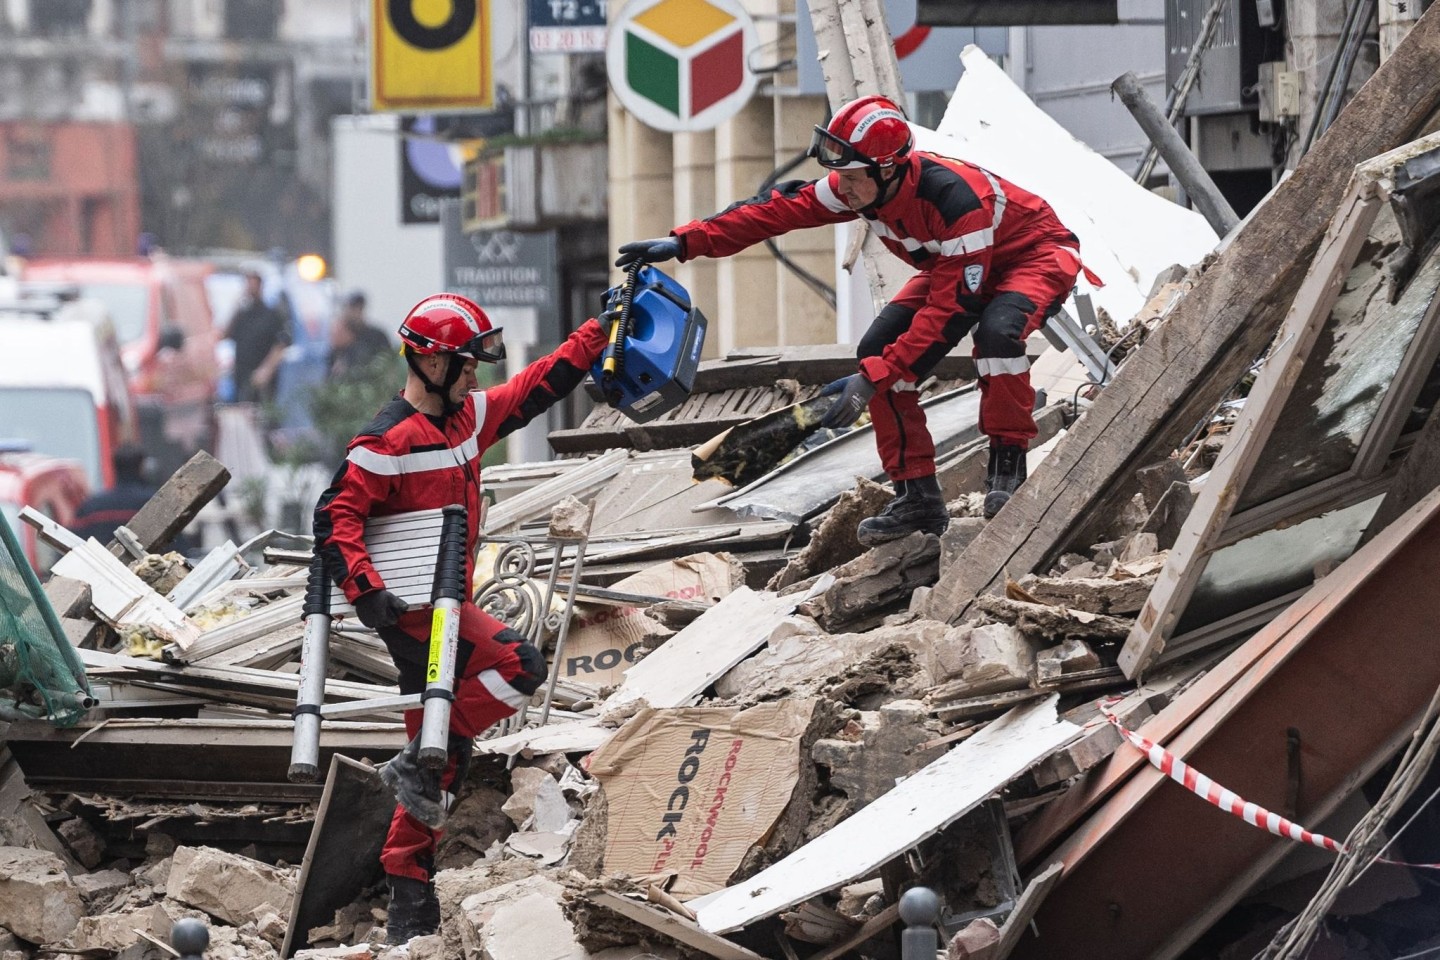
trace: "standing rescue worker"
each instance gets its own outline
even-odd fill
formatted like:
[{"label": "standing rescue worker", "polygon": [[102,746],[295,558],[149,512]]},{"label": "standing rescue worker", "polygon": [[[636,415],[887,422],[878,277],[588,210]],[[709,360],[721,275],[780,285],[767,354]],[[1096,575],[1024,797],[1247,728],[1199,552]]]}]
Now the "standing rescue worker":
[{"label": "standing rescue worker", "polygon": [[[577,385],[606,347],[606,333],[595,319],[588,320],[553,353],[534,362],[506,383],[478,391],[475,372],[479,362],[497,363],[505,357],[502,333],[476,304],[455,294],[436,294],[411,309],[398,331],[409,370],[404,388],[349,444],[347,458],[315,507],[315,544],[333,581],[338,584],[364,624],[377,630],[395,662],[403,695],[423,692],[431,622],[431,608],[411,609],[388,589],[372,563],[363,538],[365,520],[370,517],[464,504],[468,513],[466,583],[471,582],[481,515],[480,457],[488,447],[538,416]],[[546,677],[545,657],[519,634],[467,601],[461,607],[455,689],[450,718],[449,760],[442,772],[426,770],[417,763],[422,709],[404,712],[410,744],[379,771],[399,799],[381,855],[390,890],[387,942],[397,944],[437,931],[441,915],[433,884],[434,853],[448,806],[447,790],[463,781],[475,736],[528,701]]]},{"label": "standing rescue worker", "polygon": [[1061,223],[1044,200],[971,163],[913,149],[912,133],[898,106],[884,97],[868,96],[843,106],[825,127],[816,127],[809,154],[831,171],[823,180],[780,183],[765,196],[744,200],[708,218],[678,226],[668,237],[623,244],[617,264],[727,256],[789,231],[865,218],[891,252],[920,270],[877,316],[858,344],[859,372],[826,388],[841,395],[824,420],[827,428],[852,424],[868,405],[881,458],[896,495],[880,514],[859,524],[860,542],[872,546],[918,531],[941,534],[949,520],[936,475],[933,445],[916,387],[971,329],[981,392],[980,429],[991,439],[984,514],[992,518],[1026,478],[1026,450],[1036,431],[1025,338],[1057,311],[1072,289],[1080,264],[1077,238]]}]

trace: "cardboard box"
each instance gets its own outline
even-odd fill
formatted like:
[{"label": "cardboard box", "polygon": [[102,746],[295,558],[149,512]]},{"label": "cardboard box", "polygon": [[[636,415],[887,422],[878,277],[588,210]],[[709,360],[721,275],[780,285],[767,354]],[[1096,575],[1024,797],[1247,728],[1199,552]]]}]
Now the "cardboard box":
[{"label": "cardboard box", "polygon": [[[620,684],[626,669],[637,659],[639,642],[646,632],[642,621],[643,609],[635,607],[576,603],[561,667],[561,678],[599,689]],[[739,582],[729,559],[714,554],[701,553],[658,564],[613,584],[610,589],[622,592],[670,598],[716,602],[729,594]]]},{"label": "cardboard box", "polygon": [[674,876],[670,892],[683,900],[723,888],[752,846],[764,842],[791,798],[800,773],[800,744],[814,714],[814,699],[761,704],[744,711],[728,708],[643,709],[589,758],[589,772],[603,784],[609,813],[604,872],[663,882]]}]

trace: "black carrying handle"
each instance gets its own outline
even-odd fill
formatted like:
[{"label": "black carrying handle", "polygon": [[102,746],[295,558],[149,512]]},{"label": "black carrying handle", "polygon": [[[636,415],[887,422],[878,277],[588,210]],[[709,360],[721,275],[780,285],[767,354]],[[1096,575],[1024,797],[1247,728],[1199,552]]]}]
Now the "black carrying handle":
[{"label": "black carrying handle", "polygon": [[439,550],[431,597],[432,603],[441,599],[464,600],[466,596],[466,568],[465,545],[467,534],[467,509],[461,505],[450,505],[443,508]]},{"label": "black carrying handle", "polygon": [[319,614],[328,615],[330,608],[330,584],[322,556],[317,552],[312,556],[302,611],[304,617]]},{"label": "black carrying handle", "polygon": [[641,269],[646,265],[640,261],[635,261],[626,267],[626,276],[619,293],[619,307],[611,329],[610,339],[602,361],[602,387],[608,394],[612,389],[614,381],[623,375],[626,343],[631,327],[631,311]]}]

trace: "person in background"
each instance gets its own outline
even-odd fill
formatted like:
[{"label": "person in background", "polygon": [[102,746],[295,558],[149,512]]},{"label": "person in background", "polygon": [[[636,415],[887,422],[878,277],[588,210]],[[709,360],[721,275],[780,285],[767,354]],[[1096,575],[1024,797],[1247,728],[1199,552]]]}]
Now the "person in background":
[{"label": "person in background", "polygon": [[275,393],[275,376],[286,349],[292,341],[287,317],[283,312],[267,305],[262,297],[262,279],[258,273],[251,271],[245,274],[245,299],[232,318],[223,337],[234,343],[234,379],[237,402],[268,403],[273,401]]},{"label": "person in background", "polygon": [[104,544],[113,539],[116,527],[127,525],[139,509],[146,504],[158,488],[145,478],[145,451],[135,444],[123,444],[112,455],[115,483],[112,488],[91,495],[82,503],[72,524],[72,531],[83,539],[93,538]]},{"label": "person in background", "polygon": [[334,379],[357,375],[364,371],[376,357],[391,353],[390,339],[377,327],[371,324],[366,316],[367,297],[358,289],[347,296],[331,332],[331,350],[327,377]]}]

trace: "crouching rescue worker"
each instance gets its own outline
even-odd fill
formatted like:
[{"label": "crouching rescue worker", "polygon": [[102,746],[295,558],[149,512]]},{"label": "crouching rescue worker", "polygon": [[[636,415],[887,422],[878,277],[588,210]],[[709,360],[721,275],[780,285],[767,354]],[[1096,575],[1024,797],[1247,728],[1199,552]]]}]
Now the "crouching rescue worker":
[{"label": "crouching rescue worker", "polygon": [[992,518],[1026,478],[1026,449],[1036,432],[1025,339],[1062,306],[1081,268],[1077,240],[1043,199],[969,162],[913,149],[912,131],[896,103],[873,95],[843,106],[825,127],[816,126],[809,154],[830,171],[822,180],[781,182],[766,195],[739,202],[708,218],[679,226],[667,237],[623,244],[617,264],[727,256],[792,230],[865,218],[893,254],[920,270],[874,320],[858,346],[859,372],[826,388],[841,395],[824,420],[828,428],[852,424],[868,406],[882,463],[895,487],[895,497],[878,516],[864,520],[857,529],[861,543],[874,546],[919,531],[939,534],[948,526],[948,515],[936,477],[935,450],[916,387],[971,330],[981,392],[979,429],[991,440],[984,513]]},{"label": "crouching rescue worker", "polygon": [[[504,359],[502,333],[476,304],[460,296],[437,293],[412,309],[398,330],[409,371],[404,388],[349,444],[346,459],[315,507],[315,540],[329,573],[355,607],[360,621],[377,630],[397,666],[402,694],[419,694],[425,689],[431,608],[411,609],[385,586],[369,556],[363,537],[365,520],[370,517],[464,504],[468,513],[466,583],[471,582],[481,510],[480,457],[495,442],[528,423],[573,389],[604,350],[607,335],[595,319],[588,320],[553,353],[534,362],[506,383],[478,391],[475,368]],[[437,773],[418,765],[421,708],[404,713],[409,745],[379,771],[399,799],[381,855],[390,893],[387,941],[395,945],[438,930],[440,913],[432,878],[434,853],[447,810],[450,788],[464,779],[475,736],[528,701],[547,675],[541,651],[470,602],[462,604],[447,765]]]}]

